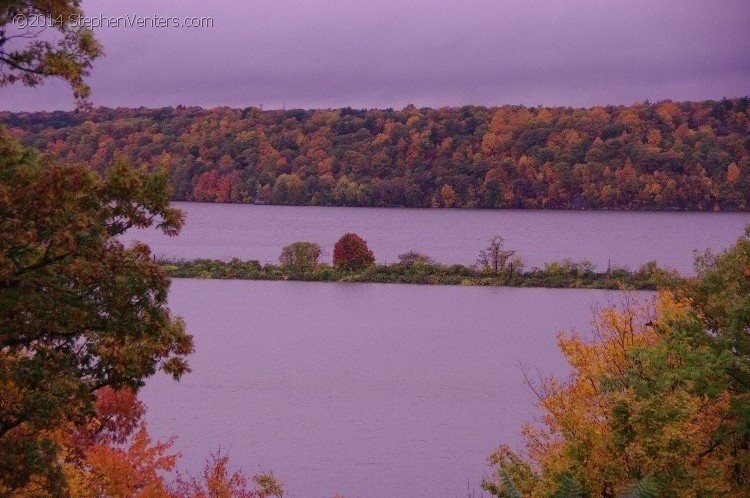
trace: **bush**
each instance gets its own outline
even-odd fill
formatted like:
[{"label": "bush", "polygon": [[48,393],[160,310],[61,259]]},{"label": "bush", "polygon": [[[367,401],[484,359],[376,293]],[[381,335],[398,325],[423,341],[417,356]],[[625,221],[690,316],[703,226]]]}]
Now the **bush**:
[{"label": "bush", "polygon": [[322,253],[321,247],[315,243],[302,241],[293,243],[284,247],[279,258],[279,262],[282,269],[295,273],[301,274],[310,272],[316,268],[320,257]]}]

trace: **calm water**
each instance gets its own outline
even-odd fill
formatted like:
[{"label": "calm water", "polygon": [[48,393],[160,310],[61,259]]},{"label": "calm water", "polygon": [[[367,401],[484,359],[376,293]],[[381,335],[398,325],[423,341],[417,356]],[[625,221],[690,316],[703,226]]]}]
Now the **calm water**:
[{"label": "calm water", "polygon": [[345,232],[352,231],[364,236],[380,262],[394,261],[399,254],[412,250],[423,251],[442,263],[473,264],[479,252],[493,234],[504,237],[509,248],[518,251],[530,266],[540,266],[549,261],[567,258],[588,259],[604,270],[609,262],[634,268],[652,259],[685,273],[692,272],[693,249],[725,248],[739,237],[750,218],[749,213],[652,213],[630,212],[539,211],[439,210],[262,206],[230,204],[175,203],[187,213],[187,223],[180,237],[168,238],[154,232],[133,232],[127,239],[137,238],[149,243],[157,255],[182,258],[227,258],[257,259],[263,262],[276,262],[283,246],[301,240],[319,242],[326,252],[326,259],[330,259],[334,242]]},{"label": "calm water", "polygon": [[[467,489],[477,492],[487,470],[486,457],[499,442],[517,443],[520,425],[538,413],[518,365],[539,366],[545,373],[566,374],[566,365],[556,346],[556,332],[576,327],[586,332],[593,308],[619,300],[620,294],[605,291],[274,282],[175,280],[169,299],[173,310],[184,317],[198,347],[191,361],[194,371],[178,383],[159,376],[149,381],[143,393],[152,432],[160,438],[178,435],[177,449],[183,453],[182,468],[197,473],[206,455],[220,448],[251,473],[271,469],[287,483],[290,497],[362,496],[467,497]],[[749,214],[496,211],[318,208],[178,203],[189,215],[182,235],[169,239],[152,232],[134,232],[126,238],[147,241],[158,255],[182,258],[211,257],[275,261],[283,245],[300,240],[318,241],[330,256],[335,240],[347,230],[365,236],[379,261],[391,261],[407,250],[419,250],[442,262],[472,264],[489,237],[498,233],[533,266],[561,258],[590,259],[602,268],[611,263],[635,267],[651,259],[689,274],[694,249],[728,247],[742,232]]]},{"label": "calm water", "polygon": [[185,318],[198,348],[191,360],[193,372],[177,383],[161,376],[150,380],[143,392],[151,431],[160,438],[178,434],[177,449],[183,453],[182,467],[197,472],[205,455],[220,448],[228,451],[233,461],[251,472],[271,469],[287,483],[290,497],[362,496],[467,497],[467,487],[476,490],[487,471],[486,457],[500,441],[517,442],[519,426],[536,414],[533,394],[524,385],[519,363],[537,366],[547,373],[564,373],[567,369],[555,343],[556,331],[577,327],[586,331],[592,307],[618,300],[621,294],[603,291],[280,282],[174,280],[169,305]]}]

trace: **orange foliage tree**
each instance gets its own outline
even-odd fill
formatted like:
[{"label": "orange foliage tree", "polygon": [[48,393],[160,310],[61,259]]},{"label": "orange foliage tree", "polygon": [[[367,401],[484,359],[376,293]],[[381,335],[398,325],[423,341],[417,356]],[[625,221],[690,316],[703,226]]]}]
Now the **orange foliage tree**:
[{"label": "orange foliage tree", "polygon": [[[172,452],[174,438],[161,442],[152,440],[142,419],[145,409],[131,389],[114,390],[108,387],[97,392],[96,414],[82,426],[62,428],[56,432],[56,441],[64,450],[64,471],[67,484],[66,493],[77,498],[95,498],[103,496],[139,498],[259,498],[283,496],[283,484],[270,472],[249,477],[241,470],[229,472],[230,461],[226,454],[213,454],[207,460],[199,478],[174,473],[179,454]],[[33,494],[37,482],[33,481],[22,490],[16,490],[15,495]]]},{"label": "orange foliage tree", "polygon": [[573,370],[566,381],[544,376],[538,384],[530,382],[538,397],[543,414],[540,424],[528,424],[521,430],[526,443],[523,452],[514,452],[505,444],[489,457],[496,475],[485,482],[485,488],[498,496],[550,497],[555,496],[597,497],[634,496],[675,496],[688,497],[723,496],[750,496],[750,341],[747,334],[750,329],[750,227],[733,248],[718,256],[710,254],[698,259],[699,278],[679,288],[662,292],[653,304],[627,298],[623,307],[603,309],[594,323],[593,340],[584,340],[579,334],[560,335],[558,344]]}]

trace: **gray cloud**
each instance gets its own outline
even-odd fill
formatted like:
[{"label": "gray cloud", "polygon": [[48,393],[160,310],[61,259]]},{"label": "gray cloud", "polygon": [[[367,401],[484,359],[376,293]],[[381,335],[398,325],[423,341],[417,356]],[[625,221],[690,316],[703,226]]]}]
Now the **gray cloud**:
[{"label": "gray cloud", "polygon": [[[750,94],[750,3],[745,0],[627,0],[424,1],[342,0],[290,1],[279,0],[221,1],[83,0],[87,16],[150,15],[213,17],[214,28],[120,28],[96,30],[108,55],[97,63],[91,79],[94,104],[109,106],[160,106],[173,105],[295,107],[400,107],[411,102],[419,106],[525,104],[585,106],[671,98],[693,100]],[[66,85],[56,82],[35,90],[16,87],[0,89],[0,108],[11,110],[70,109],[73,105]]]}]

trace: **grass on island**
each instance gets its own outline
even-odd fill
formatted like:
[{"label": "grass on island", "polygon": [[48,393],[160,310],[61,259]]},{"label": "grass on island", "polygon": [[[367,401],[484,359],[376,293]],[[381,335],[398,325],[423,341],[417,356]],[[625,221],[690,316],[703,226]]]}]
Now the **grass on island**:
[{"label": "grass on island", "polygon": [[598,272],[591,262],[566,260],[546,264],[543,268],[515,269],[511,267],[495,271],[457,264],[445,265],[433,262],[401,262],[388,265],[374,264],[358,270],[348,271],[326,264],[318,264],[302,270],[283,265],[263,264],[256,260],[241,260],[236,258],[229,261],[210,259],[181,260],[165,259],[159,261],[170,277],[179,278],[318,281],[323,282],[399,283],[406,284],[528,287],[653,290],[674,285],[683,278],[676,271],[662,268],[654,262],[649,262],[635,271],[624,268],[612,268],[605,272]]}]

